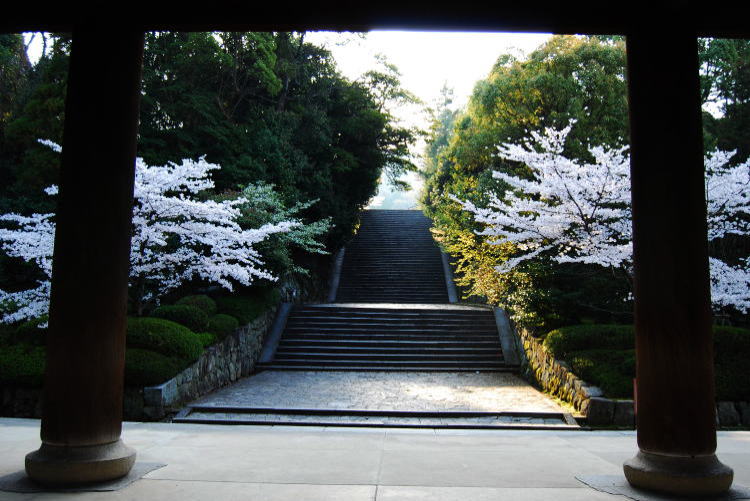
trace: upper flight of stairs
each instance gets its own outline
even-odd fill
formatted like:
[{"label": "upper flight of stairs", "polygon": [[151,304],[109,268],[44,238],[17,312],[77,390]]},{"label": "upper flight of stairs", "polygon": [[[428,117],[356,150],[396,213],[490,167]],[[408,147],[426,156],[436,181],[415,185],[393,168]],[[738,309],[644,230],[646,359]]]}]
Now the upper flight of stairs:
[{"label": "upper flight of stairs", "polygon": [[419,210],[369,210],[362,213],[360,230],[350,244],[346,247],[336,299],[337,303],[448,303],[448,298],[440,251],[429,232],[430,222]]},{"label": "upper flight of stairs", "polygon": [[272,361],[259,364],[260,369],[311,370],[461,371],[511,371],[517,368],[505,362],[492,309],[451,305],[411,307],[379,307],[374,304],[368,307],[349,307],[345,305],[300,305],[293,308]]}]

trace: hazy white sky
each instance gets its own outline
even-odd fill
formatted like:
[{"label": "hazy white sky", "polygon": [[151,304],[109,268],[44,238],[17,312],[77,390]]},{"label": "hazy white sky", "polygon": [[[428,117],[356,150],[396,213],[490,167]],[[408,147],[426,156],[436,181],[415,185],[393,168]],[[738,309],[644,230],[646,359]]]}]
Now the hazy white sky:
[{"label": "hazy white sky", "polygon": [[[306,35],[308,41],[325,46],[331,50],[341,72],[350,79],[355,80],[363,73],[376,66],[376,54],[383,54],[390,63],[398,67],[402,75],[402,85],[428,105],[433,104],[438,98],[444,83],[454,89],[454,106],[460,107],[466,104],[477,81],[486,77],[500,54],[510,53],[521,59],[546,41],[551,35],[547,34],[384,31],[371,31],[363,39],[350,34],[342,34],[330,32],[313,32]],[[394,191],[382,181],[377,195],[369,207],[375,208],[414,208],[421,186],[419,176],[411,175],[406,178],[415,188],[407,192]],[[420,109],[411,107],[392,111],[406,124],[427,128],[427,117]],[[414,151],[416,163],[420,164],[419,154],[423,148],[423,144],[418,144]]]},{"label": "hazy white sky", "polygon": [[437,98],[444,83],[454,89],[456,105],[462,105],[466,103],[477,81],[486,77],[499,55],[509,53],[522,57],[532,51],[547,40],[552,35],[546,34],[391,31],[373,31],[366,34],[364,39],[359,39],[351,34],[330,32],[311,32],[306,35],[306,39],[314,43],[323,45],[331,50],[341,72],[350,79],[355,79],[376,65],[375,55],[384,54],[388,61],[396,65],[402,73],[402,85],[430,105]]}]

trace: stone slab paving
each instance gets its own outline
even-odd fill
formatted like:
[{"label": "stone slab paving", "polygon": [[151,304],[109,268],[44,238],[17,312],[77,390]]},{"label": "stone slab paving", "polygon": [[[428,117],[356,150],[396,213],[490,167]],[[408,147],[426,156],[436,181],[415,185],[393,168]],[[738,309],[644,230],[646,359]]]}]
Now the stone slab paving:
[{"label": "stone slab paving", "polygon": [[[635,432],[601,431],[433,430],[312,428],[286,427],[234,427],[165,423],[124,423],[123,440],[137,450],[139,461],[166,463],[165,467],[150,473],[121,491],[66,494],[0,492],[1,501],[94,500],[174,500],[243,501],[257,499],[267,501],[487,501],[492,500],[515,501],[623,501],[628,498],[595,491],[575,478],[581,475],[622,475],[622,462],[632,457],[637,449]],[[0,418],[0,476],[22,471],[25,454],[39,447],[39,420]],[[735,469],[735,484],[750,485],[750,432],[718,432],[718,458]]]},{"label": "stone slab paving", "polygon": [[477,372],[459,373],[419,372],[273,371],[268,370],[243,379],[234,384],[197,400],[194,405],[238,407],[355,410],[447,411],[516,412],[566,412],[560,406],[516,375],[505,373]]}]

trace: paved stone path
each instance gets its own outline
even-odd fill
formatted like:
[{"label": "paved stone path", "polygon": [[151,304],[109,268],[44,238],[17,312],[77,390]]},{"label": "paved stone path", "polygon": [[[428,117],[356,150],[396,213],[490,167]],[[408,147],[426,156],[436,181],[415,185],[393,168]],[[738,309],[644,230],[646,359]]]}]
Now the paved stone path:
[{"label": "paved stone path", "polygon": [[196,401],[192,405],[229,406],[264,408],[281,408],[434,411],[543,412],[565,412],[562,408],[518,376],[506,373],[441,373],[419,372],[348,372],[326,371],[266,371],[243,379]]}]

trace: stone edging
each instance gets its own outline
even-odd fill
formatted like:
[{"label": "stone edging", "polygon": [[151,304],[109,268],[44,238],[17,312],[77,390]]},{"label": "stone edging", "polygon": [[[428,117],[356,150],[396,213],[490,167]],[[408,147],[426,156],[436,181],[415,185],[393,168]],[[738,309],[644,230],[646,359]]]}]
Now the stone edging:
[{"label": "stone edging", "polygon": [[[522,371],[526,377],[532,379],[546,392],[570,404],[587,419],[587,424],[595,426],[613,426],[633,428],[635,425],[634,400],[613,399],[605,398],[601,389],[585,382],[574,374],[567,363],[556,359],[530,331],[516,326],[512,329],[519,342]],[[736,426],[750,426],[750,402],[717,402],[717,426],[731,427]]]}]

